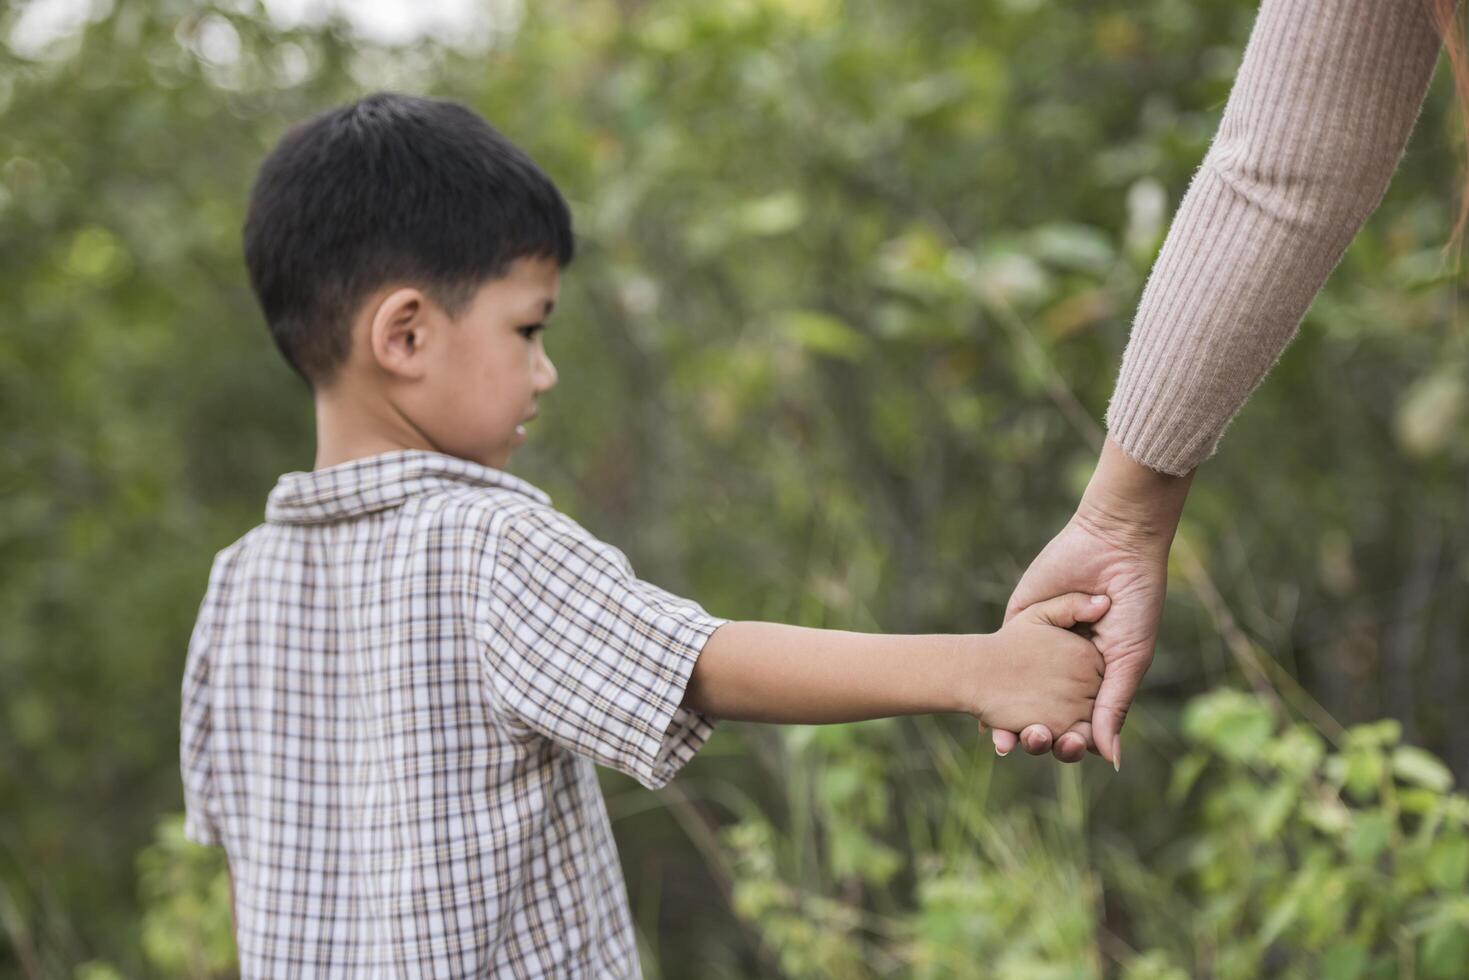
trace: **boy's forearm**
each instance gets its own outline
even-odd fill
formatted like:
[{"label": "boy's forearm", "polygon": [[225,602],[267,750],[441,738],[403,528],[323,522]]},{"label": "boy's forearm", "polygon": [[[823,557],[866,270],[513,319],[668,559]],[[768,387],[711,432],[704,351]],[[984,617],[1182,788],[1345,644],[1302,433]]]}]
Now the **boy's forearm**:
[{"label": "boy's forearm", "polygon": [[792,724],[827,724],[912,714],[969,711],[968,682],[976,673],[974,662],[982,636],[868,634],[757,622],[731,622],[720,627],[705,643],[687,688],[682,704],[720,719]]}]

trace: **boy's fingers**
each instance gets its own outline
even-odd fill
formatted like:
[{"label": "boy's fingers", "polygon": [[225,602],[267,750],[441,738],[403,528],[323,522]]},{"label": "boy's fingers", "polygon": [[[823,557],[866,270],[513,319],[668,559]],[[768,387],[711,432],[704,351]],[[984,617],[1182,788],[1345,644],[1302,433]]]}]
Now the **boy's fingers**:
[{"label": "boy's fingers", "polygon": [[1032,755],[1040,755],[1050,751],[1052,743],[1052,733],[1044,726],[1035,724],[1026,727],[1020,734],[1020,741],[1025,747],[1027,752]]},{"label": "boy's fingers", "polygon": [[1087,722],[1079,722],[1056,738],[1052,753],[1059,761],[1071,763],[1078,762],[1084,757],[1088,749],[1096,750],[1091,743],[1091,725]]},{"label": "boy's fingers", "polygon": [[1074,619],[1076,623],[1094,623],[1100,619],[1110,607],[1110,597],[1104,594],[1093,594],[1077,593],[1077,602],[1074,613]]},{"label": "boy's fingers", "polygon": [[1013,594],[1007,605],[1002,623],[1002,625],[1009,623],[1011,619],[1025,611],[1026,606],[1020,601],[1020,594],[1018,588],[1014,596]]},{"label": "boy's fingers", "polygon": [[[1017,744],[1022,745],[1030,755],[1040,755],[1052,749],[1052,733],[1043,725],[1030,725],[1017,736],[1015,733],[1000,729],[991,730],[991,735],[997,755],[1003,757],[1013,751]],[[988,727],[981,721],[979,725],[981,733]]]},{"label": "boy's fingers", "polygon": [[1028,608],[1026,612],[1035,616],[1037,620],[1065,629],[1069,629],[1079,623],[1091,623],[1101,618],[1109,607],[1110,601],[1106,595],[1091,595],[1084,593],[1069,593],[1039,602]]}]

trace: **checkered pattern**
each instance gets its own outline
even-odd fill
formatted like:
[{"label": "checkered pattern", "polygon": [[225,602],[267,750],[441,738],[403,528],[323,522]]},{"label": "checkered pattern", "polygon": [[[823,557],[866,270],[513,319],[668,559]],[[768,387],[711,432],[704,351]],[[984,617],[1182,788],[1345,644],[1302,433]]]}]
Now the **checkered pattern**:
[{"label": "checkered pattern", "polygon": [[712,734],[711,719],[678,706],[699,651],[723,620],[634,576],[624,556],[554,509],[543,492],[505,473],[449,456],[413,449],[283,476],[269,498],[265,522],[217,555],[189,648],[183,687],[181,758],[190,839],[226,847],[236,891],[242,977],[639,977],[627,892],[593,763],[614,767],[653,789],[666,783]]}]

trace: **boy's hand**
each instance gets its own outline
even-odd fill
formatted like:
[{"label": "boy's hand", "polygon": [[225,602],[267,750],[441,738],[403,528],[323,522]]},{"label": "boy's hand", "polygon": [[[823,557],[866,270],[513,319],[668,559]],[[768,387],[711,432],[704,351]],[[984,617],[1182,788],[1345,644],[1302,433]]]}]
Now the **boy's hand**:
[{"label": "boy's hand", "polygon": [[1008,621],[999,632],[986,636],[973,712],[985,726],[1017,732],[1031,724],[1043,725],[1054,732],[1065,731],[1079,721],[1090,721],[1105,661],[1090,640],[1070,630],[1073,626],[1097,621],[1109,608],[1108,597],[1071,593],[1033,604]]},{"label": "boy's hand", "polygon": [[1047,751],[1055,736],[1054,753],[1061,761],[1077,762],[1089,747],[1120,769],[1120,729],[1152,658],[1166,593],[1169,551],[1194,474],[1175,477],[1155,472],[1129,458],[1110,436],[1105,441],[1096,470],[1075,515],[1035,559],[1014,591],[1007,608],[1007,623],[1038,599],[1074,590],[1108,594],[1112,601],[1107,617],[1099,622],[1092,636],[1107,666],[1091,720],[1064,731],[1033,726],[1027,731],[997,729],[992,733],[997,754],[1008,754],[1019,741],[1032,755]]}]

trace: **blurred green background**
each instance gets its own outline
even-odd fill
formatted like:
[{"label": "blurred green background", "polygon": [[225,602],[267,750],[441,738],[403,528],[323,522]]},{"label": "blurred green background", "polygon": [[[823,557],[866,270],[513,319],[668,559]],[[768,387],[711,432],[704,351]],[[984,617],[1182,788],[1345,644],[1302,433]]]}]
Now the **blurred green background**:
[{"label": "blurred green background", "polygon": [[[724,0],[501,0],[483,5],[474,26],[376,39],[344,17],[288,21],[251,2],[47,2],[0,7],[0,977],[223,977],[234,973],[221,854],[181,840],[176,713],[186,643],[213,554],[258,522],[276,476],[313,465],[311,400],[274,351],[246,284],[238,237],[251,174],[287,124],[379,88],[462,99],[531,153],[568,194],[582,243],[547,341],[562,378],[513,469],[630,557],[641,575],[727,616],[891,632],[990,631],[1026,563],[1065,521],[1085,482],[1134,306],[1169,219],[1216,126],[1256,10],[1252,0]],[[994,755],[967,717],[927,717],[820,729],[726,724],[672,786],[656,793],[604,774],[648,977],[1384,977],[1468,975],[1469,727],[1466,337],[1458,268],[1444,262],[1463,144],[1444,65],[1390,193],[1308,316],[1301,335],[1197,479],[1180,534],[1159,653],[1128,726],[1125,770]]]}]

